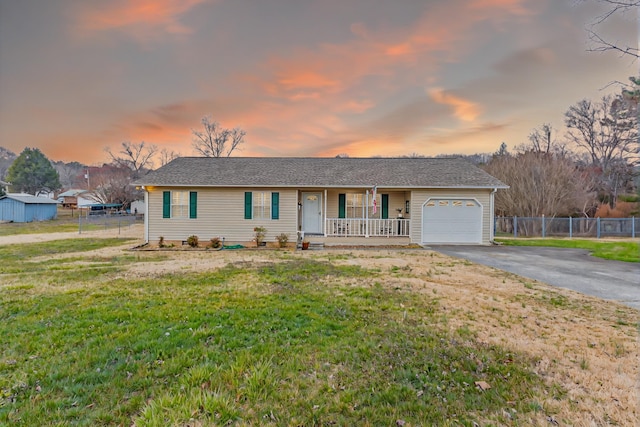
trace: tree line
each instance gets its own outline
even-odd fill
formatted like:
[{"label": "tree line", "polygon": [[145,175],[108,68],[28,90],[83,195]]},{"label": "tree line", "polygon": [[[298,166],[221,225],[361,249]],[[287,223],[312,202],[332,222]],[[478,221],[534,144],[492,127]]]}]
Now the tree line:
[{"label": "tree line", "polygon": [[[496,212],[501,215],[534,217],[573,216],[591,217],[603,213],[602,206],[607,206],[606,211],[614,211],[619,201],[628,202],[638,202],[638,181],[640,161],[640,144],[638,138],[638,122],[637,101],[626,98],[623,94],[603,96],[599,101],[582,100],[569,108],[564,115],[565,132],[560,136],[551,124],[546,123],[531,131],[527,142],[516,147],[512,154],[504,143],[484,167],[486,171],[509,185],[510,189],[496,193],[495,200]],[[637,213],[637,206],[634,211],[625,214]]]}]

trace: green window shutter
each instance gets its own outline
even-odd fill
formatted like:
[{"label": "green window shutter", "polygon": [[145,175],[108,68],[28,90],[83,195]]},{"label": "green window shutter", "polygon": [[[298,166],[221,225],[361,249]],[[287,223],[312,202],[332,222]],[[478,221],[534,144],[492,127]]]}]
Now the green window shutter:
[{"label": "green window shutter", "polygon": [[381,196],[382,202],[381,200],[382,208],[381,206],[382,212],[381,211],[382,216],[381,219],[388,219],[389,217],[389,195],[387,194],[382,194]]},{"label": "green window shutter", "polygon": [[339,194],[339,205],[338,214],[339,218],[346,218],[346,194]]},{"label": "green window shutter", "polygon": [[189,217],[193,219],[193,218],[197,218],[197,192],[193,191],[189,193]]},{"label": "green window shutter", "polygon": [[272,192],[271,197],[271,207],[272,211],[271,220],[275,220],[279,219],[279,193],[277,192]]},{"label": "green window shutter", "polygon": [[244,205],[244,219],[252,219],[252,192],[245,192]]},{"label": "green window shutter", "polygon": [[171,192],[169,191],[163,191],[163,218],[170,218],[171,216]]}]

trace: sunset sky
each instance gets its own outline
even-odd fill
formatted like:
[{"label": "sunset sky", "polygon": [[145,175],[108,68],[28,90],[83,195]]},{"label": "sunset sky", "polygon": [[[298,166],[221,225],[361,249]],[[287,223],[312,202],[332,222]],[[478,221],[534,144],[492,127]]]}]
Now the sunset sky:
[{"label": "sunset sky", "polygon": [[[548,121],[563,132],[563,112],[582,98],[596,99],[619,88],[606,85],[638,74],[638,63],[614,53],[590,53],[586,29],[604,10],[593,2],[574,0],[89,0],[0,0],[0,145],[18,154],[26,147],[40,148],[49,159],[98,164],[108,161],[105,146],[117,151],[122,141],[145,142],[185,155],[193,155],[191,128],[201,129],[200,119],[206,114],[226,127],[240,127],[247,132],[245,143],[236,155],[249,156],[387,156],[495,152],[503,140],[511,148],[525,141],[531,129]],[[600,30],[615,40],[638,41],[636,16],[611,20]]]}]

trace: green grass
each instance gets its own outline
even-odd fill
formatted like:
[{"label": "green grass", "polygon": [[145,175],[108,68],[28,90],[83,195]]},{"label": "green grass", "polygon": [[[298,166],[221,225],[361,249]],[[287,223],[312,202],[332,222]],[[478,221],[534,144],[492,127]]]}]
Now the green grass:
[{"label": "green grass", "polygon": [[522,238],[518,239],[495,239],[500,243],[511,246],[538,246],[585,249],[590,251],[593,256],[599,257],[605,259],[629,262],[640,262],[640,246],[637,242],[629,241],[599,241],[579,239],[529,239]]},{"label": "green grass", "polygon": [[[33,250],[23,246],[0,247],[4,268],[12,270],[46,251],[64,253],[68,281],[77,273],[79,278],[66,284],[49,269],[40,274],[27,271],[0,275],[0,334],[4,343],[0,350],[0,425],[134,425],[139,426],[202,425],[392,425],[400,418],[411,425],[436,425],[513,424],[538,408],[546,390],[542,379],[532,373],[536,362],[517,352],[476,341],[474,331],[467,326],[449,332],[436,296],[420,295],[381,285],[379,274],[352,266],[338,266],[326,261],[289,257],[264,265],[233,264],[206,274],[168,275],[152,279],[129,279],[123,274],[111,274],[125,263],[154,260],[157,255],[145,254],[109,259],[89,259],[89,263],[100,262],[105,274],[81,275],[83,266],[74,267],[75,253],[116,243],[111,240],[81,241],[62,245],[54,242],[38,244]],[[483,392],[473,384],[484,380],[492,388]]]},{"label": "green grass", "polygon": [[[6,223],[0,224],[0,236],[31,234],[63,232],[79,232],[79,227],[78,210],[71,211],[70,209],[58,208],[57,218],[45,221],[37,221],[26,223]],[[105,217],[100,217],[90,222],[84,221],[82,224],[82,232],[88,231],[105,230]],[[118,227],[118,223],[117,219],[112,219],[111,223],[107,222],[107,226],[113,228]]]}]

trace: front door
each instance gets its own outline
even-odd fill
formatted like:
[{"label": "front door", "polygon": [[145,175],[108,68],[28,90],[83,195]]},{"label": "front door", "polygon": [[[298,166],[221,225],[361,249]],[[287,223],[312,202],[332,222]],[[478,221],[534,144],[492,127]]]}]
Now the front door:
[{"label": "front door", "polygon": [[302,193],[302,230],[307,234],[322,234],[322,202],[321,193]]}]

